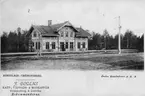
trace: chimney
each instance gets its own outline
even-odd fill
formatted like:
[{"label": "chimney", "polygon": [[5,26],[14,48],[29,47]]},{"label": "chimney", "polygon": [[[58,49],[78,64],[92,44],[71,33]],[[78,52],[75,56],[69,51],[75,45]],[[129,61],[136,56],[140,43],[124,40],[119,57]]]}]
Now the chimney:
[{"label": "chimney", "polygon": [[48,25],[49,27],[52,23],[52,20],[48,20]]}]

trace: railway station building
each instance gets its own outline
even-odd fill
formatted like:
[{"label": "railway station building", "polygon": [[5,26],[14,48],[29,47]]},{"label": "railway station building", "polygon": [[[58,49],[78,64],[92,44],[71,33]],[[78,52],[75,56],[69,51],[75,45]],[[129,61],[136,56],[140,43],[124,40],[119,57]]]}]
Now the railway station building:
[{"label": "railway station building", "polygon": [[40,50],[44,52],[49,52],[66,51],[83,51],[88,50],[88,39],[91,35],[85,30],[80,27],[75,27],[68,21],[62,23],[56,24],[52,24],[52,20],[48,20],[48,24],[47,26],[41,25],[32,25],[29,30],[27,36],[28,38],[29,36],[29,51],[40,51]]}]

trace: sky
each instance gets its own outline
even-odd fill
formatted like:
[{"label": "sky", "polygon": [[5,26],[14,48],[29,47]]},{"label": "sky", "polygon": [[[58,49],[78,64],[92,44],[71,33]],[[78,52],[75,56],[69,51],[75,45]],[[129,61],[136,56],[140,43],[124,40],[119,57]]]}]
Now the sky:
[{"label": "sky", "polygon": [[131,30],[137,35],[141,36],[145,31],[145,8],[144,3],[145,5],[145,0],[1,0],[0,3],[0,34],[2,34],[3,30],[7,32],[16,30],[19,27],[24,30],[29,30],[29,29],[32,24],[35,25],[47,25],[48,21],[48,20],[52,20],[52,24],[61,23],[67,21],[68,21],[73,25],[76,27],[80,27],[80,26],[84,29],[86,29],[92,32],[93,31],[102,34],[105,28],[106,29],[108,30],[109,34],[114,35],[118,34],[118,27],[119,21],[118,16],[120,16],[120,23],[122,27],[121,31],[122,35],[127,29]]}]

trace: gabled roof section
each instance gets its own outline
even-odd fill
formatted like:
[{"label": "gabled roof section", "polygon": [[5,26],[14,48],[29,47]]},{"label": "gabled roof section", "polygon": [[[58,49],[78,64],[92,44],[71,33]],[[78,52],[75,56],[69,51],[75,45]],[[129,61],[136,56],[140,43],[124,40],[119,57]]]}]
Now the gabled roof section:
[{"label": "gabled roof section", "polygon": [[67,26],[72,27],[77,33],[78,31],[69,21],[65,21],[62,26],[61,26],[56,30],[58,31],[65,26]]},{"label": "gabled roof section", "polygon": [[34,29],[39,31],[42,35],[43,37],[48,36],[59,36],[59,35],[58,31],[65,26],[69,26],[73,28],[76,32],[76,37],[87,37],[91,36],[88,32],[81,28],[75,28],[69,21],[65,21],[67,22],[56,24],[54,24],[50,26],[39,25],[39,26],[37,25],[33,25],[31,26],[27,35],[28,36],[31,34]]},{"label": "gabled roof section", "polygon": [[53,27],[48,26],[41,26],[38,28],[42,34],[42,36],[58,36],[59,34],[55,32],[55,30],[51,28]]},{"label": "gabled roof section", "polygon": [[76,33],[76,37],[90,37],[92,35],[85,30],[81,28],[75,28],[80,32]]},{"label": "gabled roof section", "polygon": [[54,24],[50,26],[54,31],[56,31],[66,23],[65,21],[64,23]]},{"label": "gabled roof section", "polygon": [[59,34],[54,31],[50,26],[42,26],[44,25],[37,26],[39,25],[35,26],[37,25],[32,25],[31,28],[30,28],[28,33],[27,36],[31,34],[34,29],[38,30],[42,35],[43,36],[58,36]]}]

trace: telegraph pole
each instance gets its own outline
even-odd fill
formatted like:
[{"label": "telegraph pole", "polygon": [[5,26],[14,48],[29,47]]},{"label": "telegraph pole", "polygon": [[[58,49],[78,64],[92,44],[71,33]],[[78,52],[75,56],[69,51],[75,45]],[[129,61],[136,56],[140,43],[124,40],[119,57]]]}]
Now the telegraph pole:
[{"label": "telegraph pole", "polygon": [[120,20],[120,16],[118,17],[119,21],[119,28],[118,41],[118,54],[121,54],[121,39],[120,34],[121,36],[120,32],[121,34],[121,29]]}]

